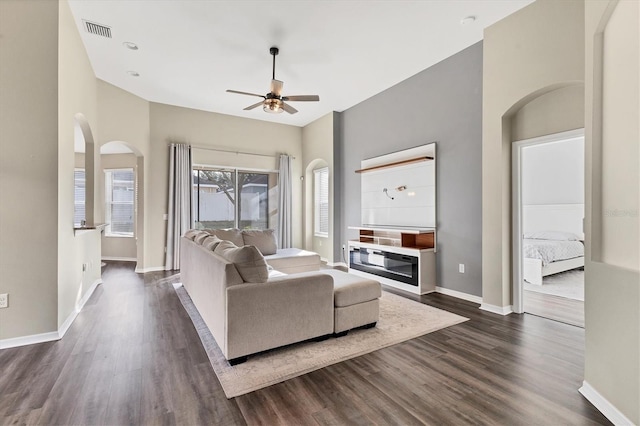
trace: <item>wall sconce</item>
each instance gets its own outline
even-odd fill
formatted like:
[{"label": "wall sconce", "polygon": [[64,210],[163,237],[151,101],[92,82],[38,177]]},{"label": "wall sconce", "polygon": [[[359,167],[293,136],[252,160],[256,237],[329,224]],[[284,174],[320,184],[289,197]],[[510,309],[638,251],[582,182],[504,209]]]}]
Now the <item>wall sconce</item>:
[{"label": "wall sconce", "polygon": [[407,189],[407,186],[405,185],[401,185],[403,186],[400,186],[394,189],[396,189],[396,191],[401,192]]}]

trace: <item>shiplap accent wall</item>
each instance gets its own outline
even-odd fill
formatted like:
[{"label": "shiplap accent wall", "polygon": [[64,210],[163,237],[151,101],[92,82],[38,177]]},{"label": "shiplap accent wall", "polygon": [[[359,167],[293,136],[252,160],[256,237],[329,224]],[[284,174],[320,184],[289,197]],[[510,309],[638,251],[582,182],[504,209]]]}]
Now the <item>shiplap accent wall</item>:
[{"label": "shiplap accent wall", "polygon": [[[421,227],[435,227],[436,221],[435,168],[435,143],[425,145],[361,161],[362,169],[428,156],[434,159],[365,172],[361,173],[361,221],[363,225],[372,226],[398,226]],[[407,189],[398,189],[405,186]]]}]

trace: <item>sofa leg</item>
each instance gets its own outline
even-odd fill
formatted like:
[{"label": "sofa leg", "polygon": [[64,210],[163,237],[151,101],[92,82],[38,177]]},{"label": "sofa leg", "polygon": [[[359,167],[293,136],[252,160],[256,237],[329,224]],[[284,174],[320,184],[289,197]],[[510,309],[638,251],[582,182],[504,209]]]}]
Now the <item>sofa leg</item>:
[{"label": "sofa leg", "polygon": [[228,360],[229,364],[232,366],[233,366],[246,362],[248,358],[247,356],[243,356],[241,357],[240,357]]},{"label": "sofa leg", "polygon": [[367,329],[374,328],[376,326],[377,322],[372,322],[374,323],[365,324],[367,325],[362,326],[363,329]]},{"label": "sofa leg", "polygon": [[335,333],[334,332],[333,337],[337,338],[339,337],[343,337],[347,335],[349,331],[350,330],[348,330],[337,333]]}]

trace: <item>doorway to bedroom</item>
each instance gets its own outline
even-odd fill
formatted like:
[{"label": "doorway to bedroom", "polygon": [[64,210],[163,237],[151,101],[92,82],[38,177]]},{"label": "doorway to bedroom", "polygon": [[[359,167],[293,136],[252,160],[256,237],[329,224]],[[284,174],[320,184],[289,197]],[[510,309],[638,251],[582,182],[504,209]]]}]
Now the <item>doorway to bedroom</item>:
[{"label": "doorway to bedroom", "polygon": [[519,291],[514,291],[514,306],[520,300],[520,311],[578,326],[584,327],[584,236],[583,229],[584,207],[584,134],[582,129],[523,141],[515,142],[513,151],[514,229],[514,254],[519,260],[514,270],[514,281]]}]

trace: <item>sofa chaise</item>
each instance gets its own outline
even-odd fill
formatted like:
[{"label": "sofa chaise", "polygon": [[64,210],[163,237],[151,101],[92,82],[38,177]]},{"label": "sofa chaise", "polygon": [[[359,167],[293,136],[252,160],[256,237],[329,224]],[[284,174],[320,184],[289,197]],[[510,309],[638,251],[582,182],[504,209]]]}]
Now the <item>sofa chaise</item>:
[{"label": "sofa chaise", "polygon": [[[323,339],[331,335],[341,336],[354,328],[375,326],[379,313],[378,299],[382,295],[379,282],[350,275],[341,271],[329,270],[319,271],[319,262],[315,270],[288,274],[267,264],[267,259],[255,245],[236,246],[231,240],[222,240],[224,233],[195,232],[188,231],[181,239],[181,278],[184,286],[227,360],[233,365],[246,360],[249,355],[282,346],[311,339]],[[300,262],[294,255],[290,265],[286,264],[288,250],[269,261],[286,270],[296,270],[310,268],[311,263]]]}]

